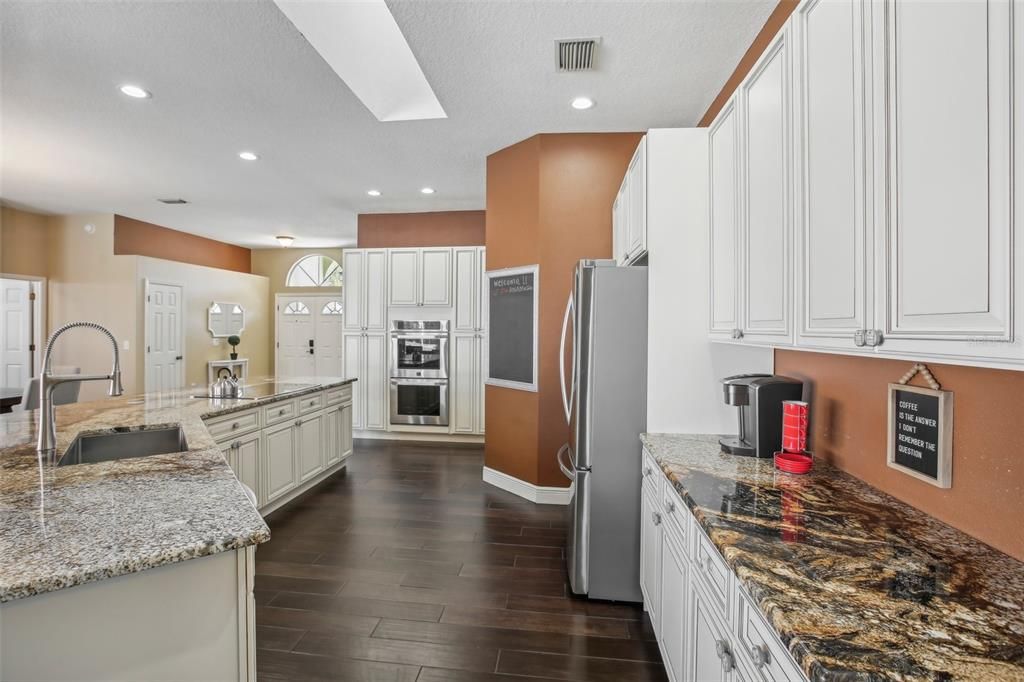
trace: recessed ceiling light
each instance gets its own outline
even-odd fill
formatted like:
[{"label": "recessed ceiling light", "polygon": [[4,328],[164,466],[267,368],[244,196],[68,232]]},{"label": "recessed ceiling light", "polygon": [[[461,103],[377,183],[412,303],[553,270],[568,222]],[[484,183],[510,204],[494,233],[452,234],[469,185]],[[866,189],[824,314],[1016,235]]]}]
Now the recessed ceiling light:
[{"label": "recessed ceiling light", "polygon": [[120,87],[120,91],[124,94],[130,97],[140,99],[150,98],[152,96],[150,92],[139,86],[130,84],[125,84]]},{"label": "recessed ceiling light", "polygon": [[428,195],[436,193],[434,189],[430,187],[425,187],[420,190],[422,194]]},{"label": "recessed ceiling light", "polygon": [[585,97],[576,97],[571,101],[571,105],[573,109],[580,110],[584,110],[589,109],[593,107],[595,103],[591,98]]},{"label": "recessed ceiling light", "polygon": [[294,237],[285,235],[281,235],[274,237],[282,247],[289,247],[292,243],[294,241]]},{"label": "recessed ceiling light", "polygon": [[188,201],[181,198],[163,198],[158,200],[159,202],[170,205],[183,205],[188,203]]},{"label": "recessed ceiling light", "polygon": [[260,158],[256,153],[249,151],[243,151],[238,154],[240,159],[248,161],[254,161]]},{"label": "recessed ceiling light", "polygon": [[381,192],[380,191],[375,189],[367,190],[367,194],[372,197],[377,197],[381,196]]}]

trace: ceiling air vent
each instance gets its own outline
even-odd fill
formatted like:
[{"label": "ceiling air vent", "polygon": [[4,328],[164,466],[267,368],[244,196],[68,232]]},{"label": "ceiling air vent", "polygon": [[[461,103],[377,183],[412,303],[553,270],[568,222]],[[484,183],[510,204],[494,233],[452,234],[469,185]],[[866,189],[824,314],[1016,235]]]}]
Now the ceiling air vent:
[{"label": "ceiling air vent", "polygon": [[558,71],[568,72],[592,70],[598,45],[600,44],[600,38],[583,38],[579,39],[565,39],[556,41],[556,58]]},{"label": "ceiling air vent", "polygon": [[159,202],[170,205],[182,205],[190,203],[182,198],[165,198],[163,199],[158,199]]}]

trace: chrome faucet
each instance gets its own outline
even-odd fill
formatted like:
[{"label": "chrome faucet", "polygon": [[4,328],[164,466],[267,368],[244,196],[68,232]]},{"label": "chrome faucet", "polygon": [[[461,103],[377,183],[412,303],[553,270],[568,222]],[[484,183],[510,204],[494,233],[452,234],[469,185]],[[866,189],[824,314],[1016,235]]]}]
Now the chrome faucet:
[{"label": "chrome faucet", "polygon": [[[56,438],[55,418],[52,397],[53,390],[60,384],[72,381],[91,381],[108,380],[110,383],[108,395],[112,397],[123,395],[123,390],[119,360],[119,352],[116,340],[109,330],[98,324],[90,322],[72,322],[61,327],[52,333],[47,342],[38,381],[40,409],[37,451],[51,463],[55,462]],[[109,338],[113,349],[113,366],[110,375],[51,375],[51,354],[56,341],[64,332],[77,327],[94,329],[103,333]]]}]

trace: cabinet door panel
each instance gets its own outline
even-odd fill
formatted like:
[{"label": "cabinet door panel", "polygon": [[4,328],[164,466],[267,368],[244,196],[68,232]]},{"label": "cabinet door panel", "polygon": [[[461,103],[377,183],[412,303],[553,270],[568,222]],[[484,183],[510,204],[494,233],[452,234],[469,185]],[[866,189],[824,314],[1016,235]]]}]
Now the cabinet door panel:
[{"label": "cabinet door panel", "polygon": [[474,332],[479,325],[478,318],[478,296],[480,295],[478,267],[479,263],[478,252],[476,248],[460,249],[456,248],[454,252],[454,267],[455,273],[453,331]]},{"label": "cabinet door panel", "polygon": [[258,505],[263,504],[263,495],[261,491],[259,472],[262,438],[258,432],[238,440],[238,446],[235,450],[234,461],[232,468],[240,482],[246,485],[257,495]]},{"label": "cabinet door panel", "polygon": [[644,602],[656,631],[660,628],[660,594],[659,596],[661,561],[660,556],[662,549],[662,528],[658,520],[656,498],[645,490],[642,490],[641,499],[641,590],[644,597]]},{"label": "cabinet door panel", "polygon": [[614,201],[612,209],[613,254],[617,264],[622,265],[626,264],[629,255],[628,246],[628,228],[624,209],[628,201],[628,173],[626,174]]},{"label": "cabinet door panel", "polygon": [[365,268],[366,260],[366,253],[361,250],[346,250],[343,254],[343,328],[347,330],[353,330],[360,331],[365,324],[366,306],[366,272]]},{"label": "cabinet door panel", "polygon": [[299,474],[299,483],[303,482],[315,476],[323,470],[325,462],[325,452],[324,425],[322,415],[304,416],[297,427],[300,469]]},{"label": "cabinet door panel", "polygon": [[639,144],[627,172],[630,187],[628,203],[627,234],[627,243],[626,248],[629,260],[639,257],[646,249],[647,211],[647,184],[646,169],[647,145],[645,136]]},{"label": "cabinet door panel", "polygon": [[365,294],[364,298],[365,310],[364,326],[370,331],[386,331],[387,323],[387,254],[384,249],[366,251],[365,260],[365,276],[364,280]]},{"label": "cabinet door panel", "polygon": [[742,166],[745,177],[744,208],[741,218],[743,265],[746,281],[743,299],[743,322],[744,338],[760,338],[776,342],[790,341],[790,231],[791,217],[790,186],[791,144],[790,125],[789,30],[783,29],[741,87],[744,162]]},{"label": "cabinet door panel", "polygon": [[486,248],[480,247],[477,252],[478,263],[477,270],[477,280],[475,284],[477,305],[477,325],[482,332],[486,332],[489,324],[488,319],[488,306],[489,302],[487,294],[486,259]]},{"label": "cabinet door panel", "polygon": [[710,331],[712,335],[730,337],[739,326],[737,318],[738,303],[737,230],[738,185],[737,178],[737,130],[735,102],[731,100],[710,129],[710,244],[711,248],[710,299]]},{"label": "cabinet door panel", "polygon": [[453,335],[453,372],[452,381],[453,395],[451,415],[452,432],[469,434],[473,433],[476,423],[476,410],[477,396],[476,381],[477,377],[476,350],[479,340],[475,335]]},{"label": "cabinet door panel", "polygon": [[386,428],[389,419],[388,402],[387,369],[387,339],[386,335],[368,334],[365,338],[365,365],[364,376],[360,382],[365,382],[366,390],[365,407],[366,411],[364,428],[372,430],[382,430]]},{"label": "cabinet door panel", "polygon": [[485,408],[486,389],[485,382],[487,367],[488,340],[486,335],[481,334],[477,340],[476,345],[474,376],[474,383],[476,394],[474,433],[481,435],[485,433],[485,419],[486,415]]},{"label": "cabinet door panel", "polygon": [[341,408],[341,453],[342,459],[349,457],[353,452],[353,405],[346,405]]},{"label": "cabinet door panel", "polygon": [[365,374],[364,356],[365,352],[365,337],[361,334],[347,334],[343,336],[344,364],[346,375],[358,379],[352,384],[353,420],[353,429],[365,429],[365,421],[367,393],[367,385]]},{"label": "cabinet door panel", "polygon": [[687,563],[679,546],[670,532],[664,531],[661,552],[661,573],[658,639],[664,656],[664,664],[671,680],[681,681],[683,677],[683,656],[685,649],[685,598],[687,575]]},{"label": "cabinet door panel", "polygon": [[865,174],[867,155],[865,116],[864,21],[862,0],[819,0],[801,5],[794,15],[794,32],[798,46],[796,76],[796,194],[799,321],[799,344],[854,349],[853,333],[870,327],[872,299],[870,213],[867,209]]},{"label": "cabinet door panel", "polygon": [[687,594],[687,629],[686,666],[685,679],[703,682],[727,682],[736,666],[727,664],[719,654],[720,649],[732,657],[732,646],[725,629],[720,625],[712,614],[712,608],[694,581],[690,581]]},{"label": "cabinet door panel", "polygon": [[336,407],[325,412],[323,416],[324,460],[324,466],[329,467],[340,462],[343,456],[342,408]]},{"label": "cabinet door panel", "polygon": [[267,503],[271,502],[289,491],[297,484],[296,443],[295,426],[290,423],[268,429],[265,433],[265,448],[262,471],[265,478],[265,485],[264,489]]},{"label": "cabinet door panel", "polygon": [[438,249],[422,249],[420,259],[420,272],[419,301],[421,305],[445,307],[451,306],[451,271],[452,251],[449,247]]},{"label": "cabinet door panel", "polygon": [[390,289],[389,297],[390,305],[395,306],[416,306],[419,301],[417,286],[419,278],[419,249],[390,249],[389,255]]},{"label": "cabinet door panel", "polygon": [[[1011,101],[1012,89],[1011,3],[1006,1],[944,3],[891,0],[885,4],[884,50],[875,50],[887,57],[884,75],[886,182],[889,200],[885,236],[887,288],[884,300],[886,350],[1020,356],[1023,350],[1005,342],[1011,339],[1013,287],[1012,144],[1014,133]],[[991,341],[978,353],[979,341]],[[917,343],[898,343],[913,338]]]}]

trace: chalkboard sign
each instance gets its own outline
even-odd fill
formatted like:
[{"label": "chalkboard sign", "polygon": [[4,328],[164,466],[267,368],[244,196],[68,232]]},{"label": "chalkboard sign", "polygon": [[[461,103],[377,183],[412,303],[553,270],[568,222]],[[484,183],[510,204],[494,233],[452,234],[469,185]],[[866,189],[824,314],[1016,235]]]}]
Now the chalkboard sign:
[{"label": "chalkboard sign", "polygon": [[888,465],[903,472],[942,488],[951,487],[953,403],[952,392],[936,390],[903,384],[889,384],[889,402]]},{"label": "chalkboard sign", "polygon": [[539,276],[539,266],[533,265],[487,272],[488,282],[489,321],[488,384],[537,392],[537,375]]}]

